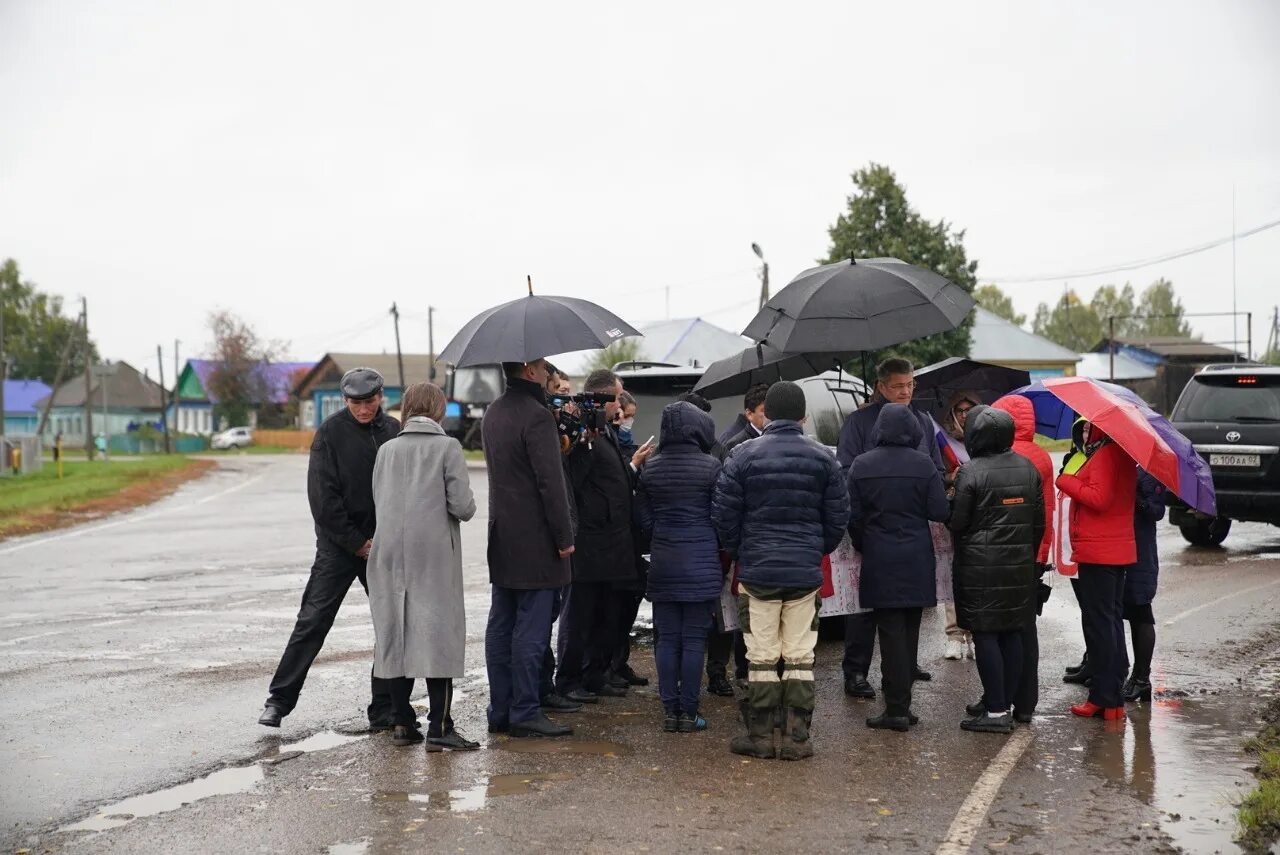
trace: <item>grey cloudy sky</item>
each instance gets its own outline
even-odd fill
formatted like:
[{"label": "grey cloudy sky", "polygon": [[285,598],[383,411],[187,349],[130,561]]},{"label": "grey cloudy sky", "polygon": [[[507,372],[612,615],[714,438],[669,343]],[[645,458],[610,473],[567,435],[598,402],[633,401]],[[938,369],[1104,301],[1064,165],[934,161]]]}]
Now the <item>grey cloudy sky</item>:
[{"label": "grey cloudy sky", "polygon": [[[1077,270],[1156,255],[1230,234],[1233,182],[1240,229],[1280,217],[1280,5],[1272,2],[990,3],[708,2],[704,3],[168,2],[0,0],[0,255],[18,259],[27,277],[69,299],[88,297],[94,334],[107,356],[151,366],[155,345],[181,338],[187,355],[208,345],[207,311],[232,309],[303,358],[334,350],[394,348],[388,306],[399,301],[406,351],[426,351],[426,306],[437,306],[437,347],[476,311],[522,294],[526,272],[541,292],[590,296],[635,323],[663,318],[668,285],[672,317],[697,315],[739,330],[751,316],[758,287],[750,243],[763,245],[778,287],[827,251],[826,229],[844,205],[851,171],[873,159],[894,168],[920,211],[968,230],[966,245],[983,278]],[[1124,275],[1073,281],[1086,294],[1108,281],[1172,279],[1192,312],[1230,309],[1231,251],[1228,247]],[[1280,297],[1280,228],[1238,243],[1239,307],[1267,315]],[[1062,292],[1058,283],[1008,286],[1023,311]],[[1207,338],[1230,338],[1230,324],[1201,322]]]}]

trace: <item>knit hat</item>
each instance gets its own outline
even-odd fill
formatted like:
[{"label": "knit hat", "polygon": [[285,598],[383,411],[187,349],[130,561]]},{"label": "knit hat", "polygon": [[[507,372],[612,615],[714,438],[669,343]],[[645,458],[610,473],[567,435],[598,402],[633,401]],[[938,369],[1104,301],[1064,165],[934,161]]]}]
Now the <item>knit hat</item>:
[{"label": "knit hat", "polygon": [[801,421],[806,415],[806,405],[804,393],[798,384],[788,381],[779,381],[770,386],[765,399],[765,415],[771,421],[780,420]]}]

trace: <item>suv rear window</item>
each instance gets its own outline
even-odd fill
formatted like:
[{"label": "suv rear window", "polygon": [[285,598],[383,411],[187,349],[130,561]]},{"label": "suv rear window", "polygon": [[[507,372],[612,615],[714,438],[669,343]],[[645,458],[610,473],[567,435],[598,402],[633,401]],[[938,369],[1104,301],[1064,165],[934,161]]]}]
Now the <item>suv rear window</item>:
[{"label": "suv rear window", "polygon": [[1178,404],[1174,417],[1174,421],[1201,422],[1280,422],[1280,375],[1246,375],[1233,373],[1221,376],[1196,376],[1189,382]]}]

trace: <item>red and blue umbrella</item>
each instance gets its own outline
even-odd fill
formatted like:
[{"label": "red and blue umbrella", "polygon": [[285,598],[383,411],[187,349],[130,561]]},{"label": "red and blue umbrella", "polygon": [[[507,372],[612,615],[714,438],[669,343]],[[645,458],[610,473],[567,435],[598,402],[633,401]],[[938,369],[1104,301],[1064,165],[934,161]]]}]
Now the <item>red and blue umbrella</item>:
[{"label": "red and blue umbrella", "polygon": [[1150,408],[1140,397],[1126,387],[1082,377],[1059,377],[1038,381],[1013,392],[1030,399],[1035,410],[1037,433],[1053,439],[1070,438],[1073,422],[1080,416],[1097,425],[1124,449],[1139,465],[1173,492],[1190,507],[1209,515],[1216,515],[1216,501],[1211,470],[1188,438],[1176,429],[1166,418]]}]

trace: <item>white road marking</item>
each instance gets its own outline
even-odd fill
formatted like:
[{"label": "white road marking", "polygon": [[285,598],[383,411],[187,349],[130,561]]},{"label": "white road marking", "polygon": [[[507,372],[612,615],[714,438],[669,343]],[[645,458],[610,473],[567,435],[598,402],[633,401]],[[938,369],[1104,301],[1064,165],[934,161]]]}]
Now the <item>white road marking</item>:
[{"label": "white road marking", "polygon": [[1020,728],[1010,736],[1000,751],[975,784],[957,814],[948,830],[947,837],[937,850],[937,855],[964,855],[968,852],[981,825],[988,813],[1004,782],[1032,741],[1032,731],[1027,728]]},{"label": "white road marking", "polygon": [[269,474],[269,470],[231,487],[190,503],[139,514],[131,514],[122,519],[100,525],[71,529],[51,536],[29,541],[0,550],[0,555],[6,555],[21,551],[31,547],[90,534],[125,525],[137,523],[146,520],[203,505],[243,489],[263,479]]},{"label": "white road marking", "polygon": [[1280,578],[1260,585],[1230,593],[1213,600],[1194,607],[1176,615],[1164,623],[1165,626],[1170,626],[1196,613],[1219,604],[1231,598],[1260,591],[1280,584]]}]

